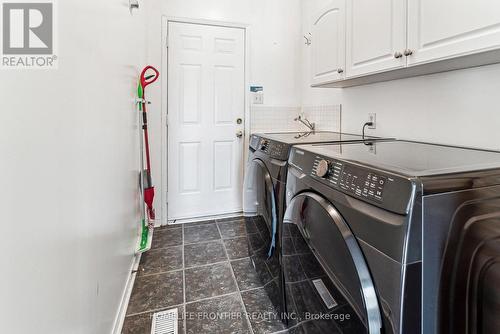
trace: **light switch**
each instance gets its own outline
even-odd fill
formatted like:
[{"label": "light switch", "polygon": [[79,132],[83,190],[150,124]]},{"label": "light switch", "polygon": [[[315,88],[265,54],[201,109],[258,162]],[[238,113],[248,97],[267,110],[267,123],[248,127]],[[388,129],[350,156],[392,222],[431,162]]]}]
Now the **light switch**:
[{"label": "light switch", "polygon": [[251,86],[250,89],[252,98],[251,96],[251,98],[252,104],[264,104],[264,90],[262,86]]},{"label": "light switch", "polygon": [[256,92],[258,93],[253,93],[253,97],[252,102],[254,104],[264,104],[264,96],[263,92]]}]

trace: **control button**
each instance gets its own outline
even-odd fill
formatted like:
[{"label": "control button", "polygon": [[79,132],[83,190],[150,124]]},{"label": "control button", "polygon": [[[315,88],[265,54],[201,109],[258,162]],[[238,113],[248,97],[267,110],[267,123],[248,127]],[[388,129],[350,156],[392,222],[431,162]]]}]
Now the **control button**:
[{"label": "control button", "polygon": [[385,180],[384,179],[380,179],[379,182],[379,183],[382,187],[385,183]]},{"label": "control button", "polygon": [[329,162],[325,160],[320,160],[316,169],[316,175],[319,177],[324,177],[328,175],[329,169]]}]

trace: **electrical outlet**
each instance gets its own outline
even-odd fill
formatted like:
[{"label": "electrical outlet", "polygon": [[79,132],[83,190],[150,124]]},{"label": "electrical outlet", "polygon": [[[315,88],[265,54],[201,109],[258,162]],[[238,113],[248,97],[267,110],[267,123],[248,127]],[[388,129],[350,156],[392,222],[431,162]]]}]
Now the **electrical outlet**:
[{"label": "electrical outlet", "polygon": [[376,129],[376,113],[369,113],[368,116],[368,122],[371,122],[372,124],[373,125],[367,127],[370,129]]}]

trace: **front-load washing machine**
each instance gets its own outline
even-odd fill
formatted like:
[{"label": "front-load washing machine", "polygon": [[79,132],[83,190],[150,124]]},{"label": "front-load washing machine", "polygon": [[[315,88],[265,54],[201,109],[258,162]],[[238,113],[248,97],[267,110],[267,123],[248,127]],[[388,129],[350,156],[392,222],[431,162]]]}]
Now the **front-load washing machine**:
[{"label": "front-load washing machine", "polygon": [[[285,210],[285,194],[289,154],[293,145],[301,144],[322,143],[363,142],[363,137],[358,135],[330,132],[318,132],[293,133],[295,132],[255,134],[250,137],[249,157],[246,172],[244,186],[244,216],[253,217],[259,230],[259,234],[249,234],[248,246],[250,255],[262,282],[273,302],[277,306],[277,310],[281,315],[282,311],[279,307],[282,303],[280,268],[279,257],[280,249],[281,223]],[[365,140],[377,140],[373,137],[365,137]]]},{"label": "front-load washing machine", "polygon": [[[356,143],[304,145],[292,148],[289,161],[287,185],[287,208],[284,218],[282,244],[283,310],[304,333],[438,333],[443,328],[442,307],[446,307],[449,302],[460,298],[446,292],[456,291],[462,282],[450,282],[453,265],[456,243],[449,244],[449,237],[455,226],[464,227],[479,219],[483,221],[500,215],[500,153],[496,152],[405,141],[383,141],[371,143]],[[484,225],[475,235],[482,235],[489,229]],[[491,279],[478,287],[490,287],[494,285]],[[486,263],[484,251],[480,263]],[[497,277],[491,269],[488,277]],[[495,321],[488,321],[489,329]],[[477,239],[474,244],[482,244]]]}]

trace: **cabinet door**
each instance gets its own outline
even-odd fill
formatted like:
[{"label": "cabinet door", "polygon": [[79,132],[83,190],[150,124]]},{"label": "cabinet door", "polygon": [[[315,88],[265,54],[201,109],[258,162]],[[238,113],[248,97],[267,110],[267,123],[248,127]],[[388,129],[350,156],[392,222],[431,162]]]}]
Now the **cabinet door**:
[{"label": "cabinet door", "polygon": [[406,6],[407,0],[347,0],[346,19],[346,76],[351,77],[405,67],[407,58],[403,56],[406,45],[406,23],[407,19]]},{"label": "cabinet door", "polygon": [[311,64],[312,76],[312,85],[316,85],[339,80],[344,79],[345,59],[345,0],[334,0],[332,4],[314,16],[312,24]]},{"label": "cabinet door", "polygon": [[409,21],[408,26],[408,42],[409,48],[413,53],[408,58],[408,64],[413,65],[496,49],[500,47],[500,1],[494,0],[410,0],[408,6]]}]

